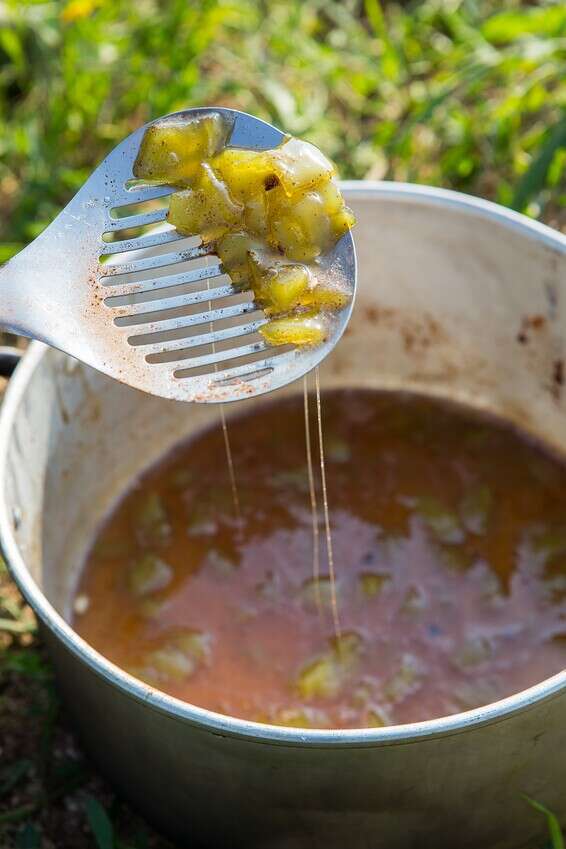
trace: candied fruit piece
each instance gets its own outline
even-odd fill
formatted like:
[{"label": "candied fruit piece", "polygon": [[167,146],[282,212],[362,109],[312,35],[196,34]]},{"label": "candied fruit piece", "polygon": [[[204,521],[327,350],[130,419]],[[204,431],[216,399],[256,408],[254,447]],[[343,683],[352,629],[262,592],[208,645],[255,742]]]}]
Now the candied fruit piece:
[{"label": "candied fruit piece", "polygon": [[233,283],[238,284],[243,282],[248,279],[250,275],[250,271],[248,263],[248,253],[253,247],[253,242],[250,236],[243,232],[238,232],[234,233],[227,233],[218,240],[216,247],[216,252],[222,262],[224,269],[230,276]]},{"label": "candied fruit piece", "polygon": [[259,331],[266,340],[273,345],[280,345],[291,344],[300,346],[315,345],[319,344],[325,340],[328,332],[326,323],[322,317],[311,313],[274,319],[261,327]]},{"label": "candied fruit piece", "polygon": [[337,310],[343,308],[351,299],[351,295],[342,287],[337,284],[318,283],[306,292],[301,300],[301,305],[316,308],[324,308],[332,310]]},{"label": "candied fruit piece", "polygon": [[389,577],[390,576],[374,572],[365,572],[359,575],[359,582],[362,593],[367,598],[372,598],[379,595],[384,586],[389,581]]},{"label": "candied fruit piece", "polygon": [[187,185],[198,177],[203,160],[215,154],[226,142],[230,129],[229,125],[219,113],[211,113],[194,119],[174,121],[159,122],[149,127],[143,137],[133,170],[134,176],[138,178],[177,185]]},{"label": "candied fruit piece", "polygon": [[300,305],[309,288],[311,275],[307,268],[303,265],[285,263],[277,260],[263,260],[260,254],[255,251],[251,251],[248,256],[248,260],[253,289],[257,299],[268,314],[275,314],[287,312]]},{"label": "candied fruit piece", "polygon": [[304,582],[300,592],[300,596],[305,605],[312,608],[317,607],[319,603],[325,608],[331,609],[333,599],[332,584],[329,577],[325,576],[317,578],[310,578]]},{"label": "candied fruit piece", "polygon": [[350,671],[357,662],[362,649],[362,640],[358,633],[352,632],[345,632],[334,638],[331,642],[332,647],[337,659],[344,671],[346,670]]},{"label": "candied fruit piece", "polygon": [[290,259],[308,262],[316,258],[330,246],[332,240],[330,220],[324,209],[323,200],[317,192],[310,192],[297,199],[288,198],[280,188],[272,192],[268,199],[269,227],[268,242],[275,248],[283,252]]},{"label": "candied fruit piece", "polygon": [[492,658],[494,652],[494,648],[491,640],[484,636],[477,636],[466,639],[453,654],[453,660],[457,666],[463,669],[476,666],[486,662]]},{"label": "candied fruit piece", "polygon": [[372,705],[365,715],[365,722],[367,726],[375,728],[380,727],[384,727],[392,724],[391,718],[385,709],[377,705]]},{"label": "candied fruit piece", "polygon": [[321,151],[309,142],[294,138],[290,138],[274,150],[267,152],[275,173],[286,193],[290,196],[307,191],[315,187],[320,183],[331,179],[335,172],[333,164],[323,155]]},{"label": "candied fruit piece", "polygon": [[347,632],[331,640],[331,650],[308,663],[301,671],[296,683],[296,687],[302,698],[307,699],[330,697],[337,695],[356,666],[358,661],[362,646],[362,641],[359,635],[353,632]]},{"label": "candied fruit piece", "polygon": [[159,494],[155,492],[149,492],[141,504],[138,514],[135,519],[135,525],[136,535],[142,544],[160,544],[168,541],[171,534],[171,527],[163,500]]},{"label": "candied fruit piece", "polygon": [[146,657],[143,678],[150,681],[168,680],[180,681],[194,674],[198,667],[209,660],[210,650],[210,636],[201,632],[189,630],[170,639],[162,647],[151,652]]},{"label": "candied fruit piece", "polygon": [[246,229],[255,236],[265,238],[268,232],[268,211],[267,202],[265,194],[260,194],[246,200],[244,208],[244,221]]},{"label": "candied fruit piece", "polygon": [[159,557],[151,553],[146,553],[129,568],[128,575],[128,585],[131,592],[138,597],[143,597],[158,592],[168,586],[173,576],[173,570],[171,566]]},{"label": "candied fruit piece", "polygon": [[266,153],[246,149],[230,148],[222,151],[210,162],[211,166],[228,187],[230,192],[235,199],[243,203],[264,194],[267,186],[275,180],[276,185],[278,181],[274,176],[274,169]]},{"label": "candied fruit piece", "polygon": [[405,654],[402,658],[401,663],[397,671],[389,680],[385,686],[383,692],[387,700],[394,703],[401,702],[407,697],[415,692],[422,686],[423,678],[423,671],[417,659],[413,655]]},{"label": "candied fruit piece", "polygon": [[328,654],[316,659],[305,666],[299,676],[296,686],[301,698],[310,699],[324,697],[331,697],[337,695],[342,685],[342,677],[339,665],[334,654]]},{"label": "candied fruit piece", "polygon": [[243,206],[233,201],[225,185],[207,164],[203,164],[200,178],[195,188],[189,188],[171,195],[167,219],[183,235],[200,235],[205,243],[223,236],[227,232],[241,228],[243,217]]},{"label": "candied fruit piece", "polygon": [[352,210],[348,207],[344,206],[342,210],[330,217],[331,228],[333,240],[337,241],[356,224],[356,220]]},{"label": "candied fruit piece", "polygon": [[194,660],[185,654],[182,650],[172,644],[156,650],[150,653],[147,658],[148,668],[147,669],[151,680],[152,672],[158,680],[162,678],[179,681],[192,675],[196,667]]}]

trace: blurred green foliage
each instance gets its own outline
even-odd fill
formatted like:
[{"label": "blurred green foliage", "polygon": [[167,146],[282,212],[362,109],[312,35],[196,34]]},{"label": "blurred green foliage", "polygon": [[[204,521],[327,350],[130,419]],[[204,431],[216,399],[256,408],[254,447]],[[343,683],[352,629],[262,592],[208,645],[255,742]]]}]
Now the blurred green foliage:
[{"label": "blurred green foliage", "polygon": [[375,0],[217,0],[8,0],[0,3],[0,261],[38,234],[71,196],[106,152],[140,123],[173,110],[192,105],[226,105],[252,112],[315,142],[337,161],[342,177],[368,177],[421,182],[457,188],[496,200],[566,227],[566,4],[562,2],[527,3],[516,0],[426,0],[400,3]]}]

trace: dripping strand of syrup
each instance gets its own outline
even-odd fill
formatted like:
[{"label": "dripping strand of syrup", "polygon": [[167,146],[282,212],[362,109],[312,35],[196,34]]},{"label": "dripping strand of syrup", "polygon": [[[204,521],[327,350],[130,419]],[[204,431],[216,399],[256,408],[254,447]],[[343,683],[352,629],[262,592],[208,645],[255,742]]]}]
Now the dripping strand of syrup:
[{"label": "dripping strand of syrup", "polygon": [[[239,532],[242,527],[240,502],[230,441],[224,407],[224,403],[219,403],[220,418],[224,444],[229,477],[235,516]],[[216,353],[215,343],[212,340],[211,344],[212,354]],[[209,326],[210,332],[213,333],[213,321],[209,321]],[[210,299],[207,304],[210,313],[212,310],[212,304]],[[210,282],[206,277],[207,291],[210,292]],[[214,373],[218,372],[217,363],[214,363]]]},{"label": "dripping strand of syrup", "polygon": [[322,428],[322,422],[319,367],[316,367],[314,371],[315,375],[315,383],[316,401],[320,467],[326,542],[331,595],[331,606],[335,635],[338,640],[341,635],[341,630],[338,607],[336,587],[336,582],[328,502]]},{"label": "dripping strand of syrup", "polygon": [[320,589],[320,565],[318,509],[314,478],[310,432],[309,402],[308,393],[308,382],[306,374],[303,379],[304,420],[305,426],[305,439],[309,490],[312,525],[312,571],[315,594],[316,605],[320,617],[322,617],[322,603]]}]

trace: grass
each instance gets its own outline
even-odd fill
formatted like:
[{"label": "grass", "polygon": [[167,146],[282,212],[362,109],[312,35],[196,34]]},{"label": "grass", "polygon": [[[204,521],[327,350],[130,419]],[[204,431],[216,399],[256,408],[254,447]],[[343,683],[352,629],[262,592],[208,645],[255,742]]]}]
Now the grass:
[{"label": "grass", "polygon": [[517,0],[438,0],[380,5],[379,0],[204,0],[200,3],[172,0],[164,6],[155,0],[78,0],[43,2],[27,0],[3,0],[0,9],[0,261],[36,236],[82,183],[95,164],[125,135],[147,119],[190,105],[221,104],[240,108],[271,120],[289,132],[307,136],[335,159],[344,177],[406,180],[447,186],[494,199],[566,228],[566,7],[562,2],[522,3]]},{"label": "grass", "polygon": [[[40,233],[109,150],[140,123],[170,111],[193,105],[225,105],[249,111],[320,145],[336,161],[343,177],[405,180],[450,187],[493,199],[566,231],[566,6],[561,2],[522,2],[518,0],[430,0],[379,4],[379,0],[179,0],[67,0],[0,0],[0,263]],[[161,849],[168,846],[121,803],[84,760],[57,701],[48,664],[35,636],[35,623],[4,570],[0,572],[0,725],[3,733],[0,766],[0,846],[47,849]],[[538,802],[548,821],[552,849],[563,848],[559,826]]]}]

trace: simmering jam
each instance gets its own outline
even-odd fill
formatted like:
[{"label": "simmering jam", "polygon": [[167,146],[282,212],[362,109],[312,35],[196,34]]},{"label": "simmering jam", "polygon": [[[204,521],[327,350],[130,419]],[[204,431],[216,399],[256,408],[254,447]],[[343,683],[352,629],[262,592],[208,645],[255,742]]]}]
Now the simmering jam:
[{"label": "simmering jam", "polygon": [[[220,426],[197,434],[137,481],[102,527],[88,557],[75,601],[75,629],[97,650],[139,678],[180,699],[233,716],[282,725],[351,728],[424,720],[480,706],[520,691],[566,667],[566,467],[561,460],[504,423],[460,406],[408,394],[347,390],[324,394],[322,407],[327,483],[340,629],[333,622],[322,510],[320,517],[320,580],[313,579],[313,538],[302,397],[249,405],[250,411],[230,420],[230,437],[241,515],[235,515]],[[312,421],[311,443],[316,446],[317,432]]]}]

